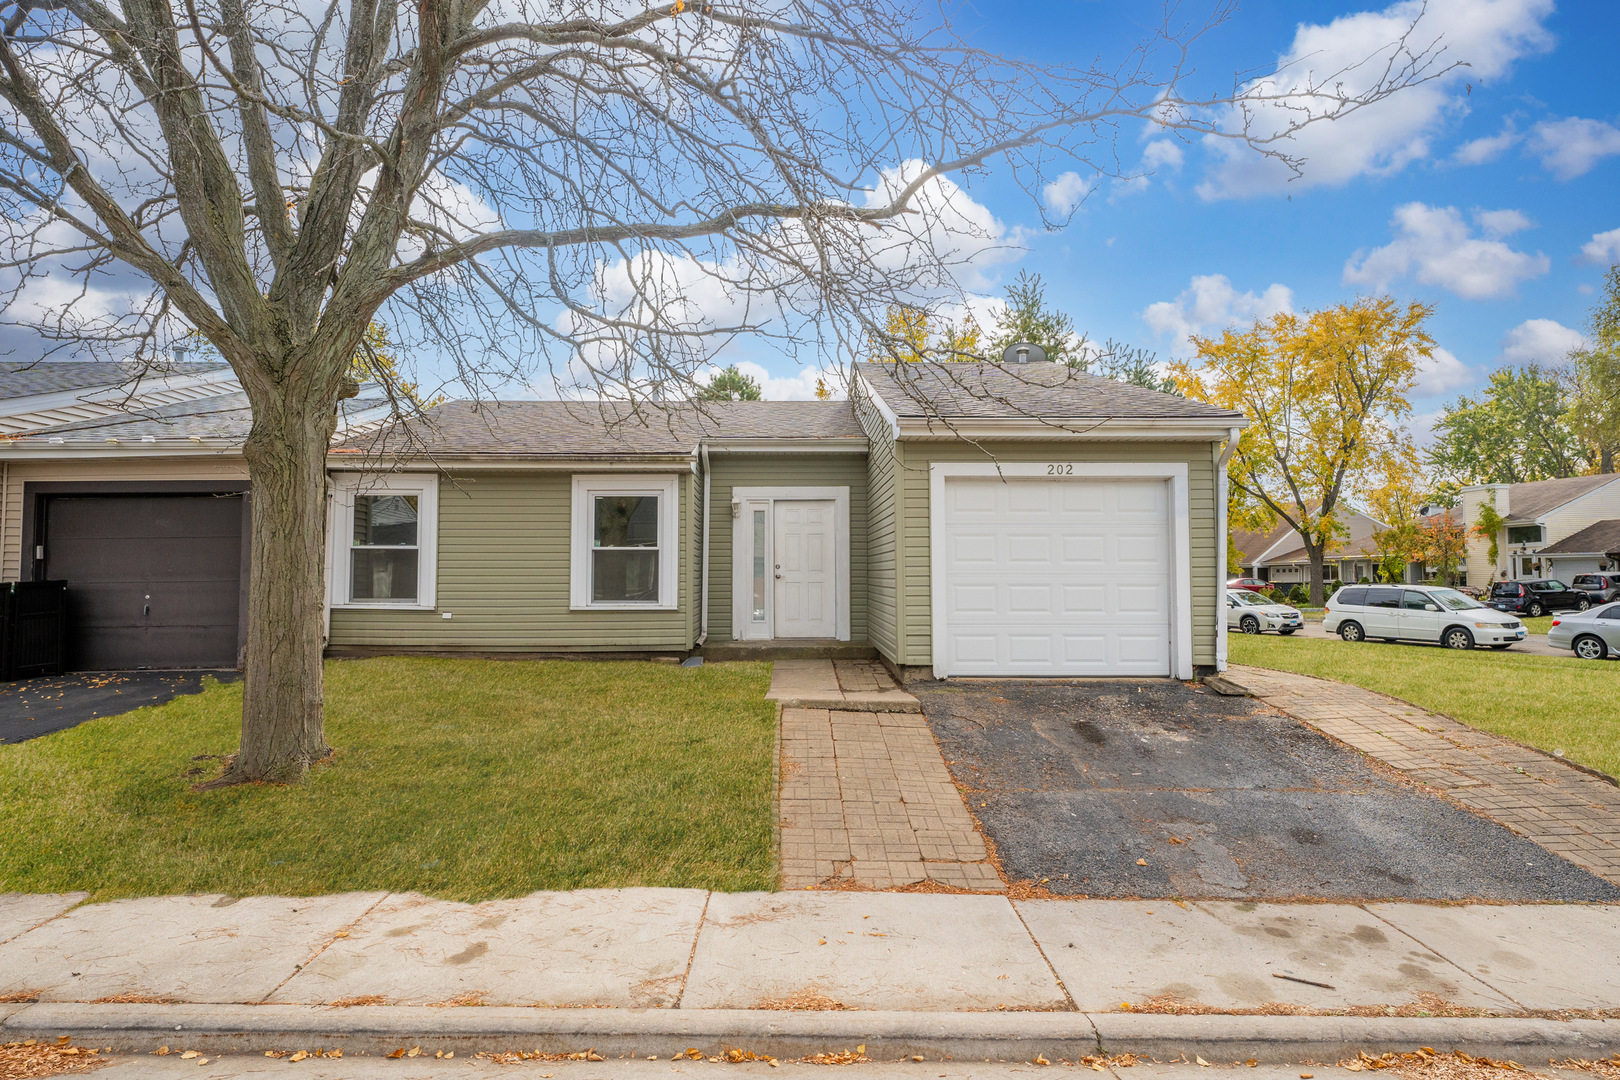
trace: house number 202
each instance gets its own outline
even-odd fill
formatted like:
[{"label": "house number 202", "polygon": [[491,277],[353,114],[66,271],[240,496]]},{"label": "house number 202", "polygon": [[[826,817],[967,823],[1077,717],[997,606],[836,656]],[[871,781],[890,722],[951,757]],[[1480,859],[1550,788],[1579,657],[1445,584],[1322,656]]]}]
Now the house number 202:
[{"label": "house number 202", "polygon": [[1047,464],[1047,475],[1072,475],[1075,467],[1071,464]]}]

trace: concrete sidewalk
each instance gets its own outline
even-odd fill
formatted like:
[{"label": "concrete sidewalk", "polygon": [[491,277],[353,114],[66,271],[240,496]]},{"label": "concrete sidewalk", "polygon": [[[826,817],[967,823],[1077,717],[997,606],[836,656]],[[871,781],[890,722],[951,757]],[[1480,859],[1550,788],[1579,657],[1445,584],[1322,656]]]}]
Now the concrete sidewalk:
[{"label": "concrete sidewalk", "polygon": [[870,660],[778,660],[773,663],[772,679],[767,698],[786,708],[814,709],[874,713],[888,712],[919,713],[921,709],[917,698],[900,688],[881,663]]},{"label": "concrete sidewalk", "polygon": [[1115,1015],[1173,1008],[1220,1011],[1535,1014],[1620,1008],[1620,905],[1301,904],[1229,902],[1014,900],[1005,896],[818,892],[727,894],[674,888],[553,892],[468,906],[413,894],[357,893],[311,898],[189,896],[128,900],[76,907],[79,896],[0,897],[0,997],[8,1031],[56,1003],[408,1006],[455,1005],[674,1010],[877,1010],[938,1013],[1024,1010]]}]

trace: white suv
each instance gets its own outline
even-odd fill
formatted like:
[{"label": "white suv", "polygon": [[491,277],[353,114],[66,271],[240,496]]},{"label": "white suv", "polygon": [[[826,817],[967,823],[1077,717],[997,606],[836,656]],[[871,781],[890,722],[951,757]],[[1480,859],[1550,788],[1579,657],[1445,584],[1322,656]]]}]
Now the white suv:
[{"label": "white suv", "polygon": [[1450,648],[1469,649],[1481,644],[1500,650],[1525,639],[1527,631],[1518,617],[1483,606],[1479,601],[1450,588],[1370,585],[1345,587],[1336,592],[1327,603],[1324,614],[1324,629],[1352,642],[1370,638],[1438,642]]},{"label": "white suv", "polygon": [[1259,634],[1273,629],[1283,636],[1291,635],[1303,627],[1302,613],[1289,605],[1274,603],[1261,594],[1241,589],[1227,589],[1228,618],[1228,627],[1249,634]]}]

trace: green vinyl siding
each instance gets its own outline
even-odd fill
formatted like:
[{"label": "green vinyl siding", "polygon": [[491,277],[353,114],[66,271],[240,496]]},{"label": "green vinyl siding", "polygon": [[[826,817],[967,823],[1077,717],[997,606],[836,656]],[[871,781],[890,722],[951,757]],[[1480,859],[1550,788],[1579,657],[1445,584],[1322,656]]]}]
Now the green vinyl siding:
[{"label": "green vinyl siding", "polygon": [[896,561],[899,548],[896,499],[896,448],[889,425],[864,396],[858,396],[852,401],[857,419],[868,439],[867,475],[869,511],[866,531],[868,568],[867,633],[869,642],[889,658],[899,656]]},{"label": "green vinyl siding", "polygon": [[878,646],[899,665],[928,666],[932,664],[932,631],[930,554],[929,467],[932,462],[1042,462],[1056,460],[1078,462],[1186,462],[1188,479],[1194,665],[1202,666],[1215,664],[1217,603],[1223,584],[1224,544],[1216,544],[1215,467],[1210,442],[1105,443],[965,442],[906,442],[895,443],[899,542],[901,557],[897,603],[901,633],[897,652]]},{"label": "green vinyl siding", "polygon": [[817,453],[813,452],[755,453],[710,452],[711,480],[709,575],[710,580],[708,642],[721,643],[733,640],[732,538],[734,529],[746,527],[747,523],[732,519],[730,506],[733,487],[849,487],[850,528],[850,626],[852,643],[866,642],[868,633],[867,456],[861,453]]},{"label": "green vinyl siding", "polygon": [[569,609],[572,475],[566,472],[500,472],[464,472],[441,480],[439,488],[436,611],[342,608],[331,611],[330,645],[526,651],[581,650],[687,650],[692,645],[697,578],[696,477],[683,472],[678,487],[679,536],[677,606],[674,610],[620,611],[573,611]]}]

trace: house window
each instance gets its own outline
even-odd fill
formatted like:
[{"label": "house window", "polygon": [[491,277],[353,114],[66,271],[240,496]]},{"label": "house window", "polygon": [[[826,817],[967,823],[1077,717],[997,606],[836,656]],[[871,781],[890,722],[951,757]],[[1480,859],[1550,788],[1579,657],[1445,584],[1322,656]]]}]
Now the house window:
[{"label": "house window", "polygon": [[354,498],[349,600],[416,601],[419,591],[419,497],[415,495],[359,495]]},{"label": "house window", "polygon": [[635,609],[640,608],[674,608],[676,601],[676,551],[678,531],[677,477],[673,476],[580,476],[573,477],[573,523],[571,608]]},{"label": "house window", "polygon": [[332,601],[334,606],[386,606],[429,608],[434,606],[437,477],[375,477],[341,474],[334,478],[333,547],[331,562]]},{"label": "house window", "polygon": [[752,576],[753,582],[751,616],[752,622],[763,623],[766,618],[766,549],[767,545],[766,524],[766,510],[757,509],[752,512],[753,526],[753,555]]},{"label": "house window", "polygon": [[1528,526],[1509,526],[1507,532],[1508,544],[1540,544],[1543,540],[1543,527],[1539,525],[1532,525]]}]

